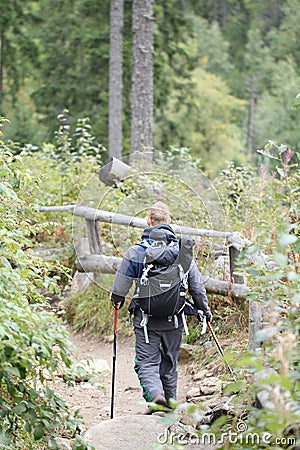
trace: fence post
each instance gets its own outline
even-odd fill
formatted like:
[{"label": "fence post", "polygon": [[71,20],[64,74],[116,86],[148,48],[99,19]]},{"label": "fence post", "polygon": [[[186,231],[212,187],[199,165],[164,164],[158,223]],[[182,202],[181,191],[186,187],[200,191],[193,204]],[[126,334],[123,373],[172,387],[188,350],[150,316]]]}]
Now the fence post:
[{"label": "fence post", "polygon": [[90,253],[93,254],[101,254],[101,243],[99,229],[99,225],[97,221],[88,219],[85,219],[87,230],[87,235],[89,243],[90,249]]},{"label": "fence post", "polygon": [[234,283],[241,284],[245,283],[244,282],[244,277],[235,273],[235,270],[237,266],[236,264],[236,260],[238,259],[240,252],[233,244],[229,245],[229,254],[230,272],[230,276]]},{"label": "fence post", "polygon": [[253,351],[261,346],[261,342],[257,341],[256,333],[263,328],[262,320],[263,321],[262,307],[259,301],[249,300],[249,310],[248,343],[248,350]]}]

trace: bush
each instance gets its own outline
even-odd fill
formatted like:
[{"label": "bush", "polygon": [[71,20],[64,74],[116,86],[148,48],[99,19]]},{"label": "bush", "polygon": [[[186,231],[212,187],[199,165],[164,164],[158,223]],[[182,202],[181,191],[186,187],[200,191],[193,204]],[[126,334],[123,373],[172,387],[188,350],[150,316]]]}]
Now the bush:
[{"label": "bush", "polygon": [[26,448],[28,441],[51,442],[56,449],[55,437],[59,435],[63,429],[68,429],[73,436],[79,421],[78,417],[72,417],[65,402],[48,387],[44,377],[44,370],[53,375],[58,368],[69,368],[71,364],[71,345],[68,340],[65,326],[50,312],[45,310],[45,300],[42,292],[56,289],[56,283],[49,275],[52,270],[57,268],[38,259],[30,249],[32,245],[28,237],[34,228],[38,229],[34,211],[35,207],[32,192],[40,181],[22,166],[22,156],[14,156],[3,142],[0,142],[0,230],[1,235],[0,254],[0,424],[0,443],[5,448]]},{"label": "bush", "polygon": [[[100,336],[112,334],[113,328],[113,309],[109,297],[110,291],[113,281],[113,277],[107,275],[105,276],[101,275],[101,287],[97,284],[91,287],[85,292],[70,296],[64,300],[65,312],[65,318],[75,331],[80,331],[88,334]],[[126,304],[119,312],[119,322],[118,327],[120,332],[124,334],[130,333],[127,322],[128,316]]]}]

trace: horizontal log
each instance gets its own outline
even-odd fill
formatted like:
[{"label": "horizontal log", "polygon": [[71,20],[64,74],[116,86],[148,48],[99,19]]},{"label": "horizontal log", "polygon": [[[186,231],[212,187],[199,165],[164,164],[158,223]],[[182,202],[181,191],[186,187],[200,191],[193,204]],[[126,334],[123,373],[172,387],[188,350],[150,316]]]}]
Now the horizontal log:
[{"label": "horizontal log", "polygon": [[40,212],[57,212],[72,211],[75,209],[76,205],[65,205],[61,206],[44,206],[40,208]]},{"label": "horizontal log", "polygon": [[91,254],[80,256],[76,258],[75,265],[76,269],[80,272],[91,272],[109,274],[113,274],[116,272],[119,265],[121,261],[121,258],[110,256]]},{"label": "horizontal log", "polygon": [[[66,205],[64,206],[45,206],[40,208],[40,212],[57,212],[72,211],[75,216],[81,217],[91,221],[98,221],[139,228],[144,229],[147,225],[146,219],[123,215],[124,214],[114,213],[89,207],[73,205]],[[234,232],[223,232],[214,230],[202,229],[180,226],[171,224],[172,227],[177,235],[201,236],[226,239],[228,245],[235,248],[239,251],[244,247],[250,245],[251,242],[238,234]],[[247,255],[247,259],[253,264],[263,266],[269,269],[274,268],[274,263],[268,263],[266,255],[258,250],[255,254]]]},{"label": "horizontal log", "polygon": [[[121,258],[111,256],[99,255],[85,255],[81,257],[78,257],[75,263],[77,270],[81,272],[94,272],[106,274],[114,274],[116,271],[121,261]],[[242,301],[246,299],[249,291],[246,285],[233,283],[230,287],[228,282],[207,277],[202,277],[202,280],[208,293],[226,296],[230,295],[233,299]]]},{"label": "horizontal log", "polygon": [[[100,210],[94,208],[74,205],[67,205],[65,206],[41,207],[40,212],[47,212],[72,211],[74,215],[87,219],[87,220],[98,221],[139,228],[143,229],[148,226],[146,219],[140,218],[133,216],[129,216],[117,213]],[[235,233],[212,230],[181,226],[174,224],[170,224],[177,235],[182,235],[201,236],[219,238],[225,239],[230,236],[232,237]]]}]

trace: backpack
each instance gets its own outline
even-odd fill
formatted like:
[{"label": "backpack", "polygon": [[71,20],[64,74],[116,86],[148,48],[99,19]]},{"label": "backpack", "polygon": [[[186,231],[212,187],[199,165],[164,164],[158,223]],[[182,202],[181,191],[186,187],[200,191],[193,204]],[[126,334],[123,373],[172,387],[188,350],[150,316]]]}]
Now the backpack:
[{"label": "backpack", "polygon": [[144,316],[162,319],[166,317],[170,322],[173,318],[177,320],[177,315],[184,311],[186,300],[186,294],[188,273],[193,259],[193,252],[194,240],[186,237],[181,238],[178,250],[178,244],[174,242],[167,244],[158,229],[156,236],[151,235],[152,244],[146,243],[147,247],[145,251],[142,276],[137,282],[137,291],[136,296],[137,302]]}]

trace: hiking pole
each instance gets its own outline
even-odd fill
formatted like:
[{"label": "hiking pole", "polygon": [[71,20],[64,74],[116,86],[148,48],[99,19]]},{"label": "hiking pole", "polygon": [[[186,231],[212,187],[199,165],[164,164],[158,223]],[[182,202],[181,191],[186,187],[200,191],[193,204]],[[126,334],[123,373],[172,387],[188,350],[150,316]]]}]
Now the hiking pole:
[{"label": "hiking pole", "polygon": [[117,345],[117,328],[118,316],[118,312],[119,308],[117,303],[114,306],[114,329],[113,350],[113,356],[112,375],[111,396],[111,409],[110,418],[113,419],[114,407],[114,403],[115,383],[116,361]]},{"label": "hiking pole", "polygon": [[212,328],[210,322],[207,322],[207,325],[211,333],[214,340],[221,355],[222,356],[231,375],[235,376],[232,369],[229,364],[226,358],[223,350]]}]

